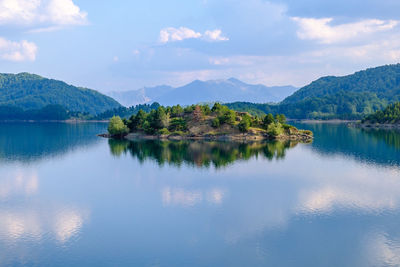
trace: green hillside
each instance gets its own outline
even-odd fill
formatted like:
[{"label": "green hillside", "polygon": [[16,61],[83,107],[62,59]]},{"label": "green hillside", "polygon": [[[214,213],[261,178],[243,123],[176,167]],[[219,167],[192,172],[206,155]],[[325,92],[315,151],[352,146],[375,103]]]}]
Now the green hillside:
[{"label": "green hillside", "polygon": [[25,110],[40,109],[49,105],[60,105],[71,111],[87,112],[93,114],[97,114],[112,109],[120,107],[120,105],[117,101],[94,90],[69,85],[64,82],[51,79],[47,79],[37,75],[26,73],[18,74],[0,74],[0,106],[9,106],[21,108]]},{"label": "green hillside", "polygon": [[400,122],[400,102],[399,102],[388,105],[384,110],[380,110],[366,117],[362,120],[362,122],[368,124],[370,123],[375,124],[375,123],[382,124],[399,124]]},{"label": "green hillside", "polygon": [[351,75],[340,77],[336,77],[330,76],[321,78],[302,88],[284,100],[283,103],[287,104],[291,103],[295,103],[308,98],[319,97],[319,98],[336,94],[340,92],[364,93],[366,92],[375,94],[380,99],[384,99],[392,101],[399,101],[400,97],[400,64],[388,65],[369,69],[357,72]]},{"label": "green hillside", "polygon": [[321,78],[302,88],[277,105],[244,103],[240,102],[228,104],[229,107],[240,111],[248,111],[254,114],[261,113],[284,113],[288,118],[299,119],[358,119],[382,109],[389,104],[400,100],[400,64],[371,68],[351,75],[340,77],[335,77],[331,76]]}]

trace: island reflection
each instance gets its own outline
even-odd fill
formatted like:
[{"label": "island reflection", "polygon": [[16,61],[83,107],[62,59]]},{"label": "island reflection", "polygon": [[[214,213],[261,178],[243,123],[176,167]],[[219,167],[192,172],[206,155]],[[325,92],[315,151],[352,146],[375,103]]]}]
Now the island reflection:
[{"label": "island reflection", "polygon": [[298,142],[289,141],[283,142],[278,141],[268,142],[256,142],[250,143],[230,142],[208,141],[168,141],[152,140],[132,141],[108,139],[111,155],[118,156],[129,153],[132,157],[136,159],[141,163],[145,162],[148,159],[155,161],[160,166],[167,164],[175,166],[180,166],[184,164],[196,167],[208,167],[212,166],[219,168],[227,166],[239,160],[246,161],[254,157],[263,157],[270,161],[274,159],[284,159],[287,150],[296,146]]}]

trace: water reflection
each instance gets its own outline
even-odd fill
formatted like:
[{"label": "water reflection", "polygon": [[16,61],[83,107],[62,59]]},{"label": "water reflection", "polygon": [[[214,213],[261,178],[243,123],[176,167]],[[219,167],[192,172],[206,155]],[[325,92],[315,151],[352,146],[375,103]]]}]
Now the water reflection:
[{"label": "water reflection", "polygon": [[50,238],[58,241],[64,243],[68,241],[79,233],[85,219],[87,219],[88,214],[86,211],[75,208],[58,206],[59,207],[48,207],[44,206],[34,207],[29,206],[29,208],[25,209],[18,208],[14,209],[0,209],[0,237],[3,242],[30,241],[39,242],[49,238],[50,233]]},{"label": "water reflection", "polygon": [[216,188],[209,190],[205,191],[199,190],[187,190],[183,188],[177,188],[165,187],[162,191],[162,201],[165,206],[176,206],[191,207],[204,201],[211,204],[218,205],[222,204],[225,194],[224,190]]},{"label": "water reflection", "polygon": [[[96,266],[100,265],[121,266],[364,266],[398,266],[400,249],[400,167],[385,160],[377,164],[383,150],[393,154],[398,149],[391,133],[366,131],[329,125],[330,129],[316,127],[316,144],[276,143],[170,142],[149,141],[133,142],[99,139],[88,148],[83,141],[82,148],[63,157],[48,158],[52,153],[42,153],[42,160],[22,165],[20,161],[2,162],[0,170],[0,266]],[[27,154],[40,155],[44,146],[37,146],[38,153],[32,152],[32,148],[27,146]],[[87,134],[82,133],[82,140],[93,140],[86,136],[93,133],[90,128]],[[353,155],[345,146],[356,149]],[[335,146],[336,136],[340,137]]]},{"label": "water reflection", "polygon": [[94,144],[100,140],[96,135],[105,131],[107,125],[103,123],[22,123],[16,122],[14,123],[0,123],[0,161],[9,161],[30,162],[50,157],[59,156],[64,154],[78,147],[80,148]]},{"label": "water reflection", "polygon": [[362,129],[348,126],[344,124],[325,124],[315,123],[313,124],[297,124],[298,127],[311,130],[314,132],[315,139],[314,140],[311,147],[316,151],[324,155],[344,155],[354,158],[359,161],[387,166],[400,166],[400,130],[370,129]]},{"label": "water reflection", "polygon": [[147,159],[155,160],[161,166],[166,163],[170,165],[180,166],[183,164],[199,167],[208,167],[212,166],[219,168],[227,166],[239,160],[248,160],[252,158],[261,156],[269,160],[278,159],[284,159],[288,149],[295,147],[298,143],[293,141],[279,142],[260,142],[250,143],[228,142],[192,141],[165,141],[153,140],[137,141],[115,140],[111,139],[108,141],[111,153],[115,156],[119,156],[128,153],[133,157],[138,159],[142,163]]},{"label": "water reflection", "polygon": [[13,170],[1,174],[0,181],[0,200],[6,199],[12,195],[31,195],[37,192],[38,188],[38,174],[34,171],[25,172],[21,170]]}]

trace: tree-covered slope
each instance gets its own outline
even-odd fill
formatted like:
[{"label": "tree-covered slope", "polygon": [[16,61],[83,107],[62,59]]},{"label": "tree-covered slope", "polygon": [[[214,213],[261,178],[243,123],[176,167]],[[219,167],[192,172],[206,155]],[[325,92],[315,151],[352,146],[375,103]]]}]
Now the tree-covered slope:
[{"label": "tree-covered slope", "polygon": [[361,121],[364,123],[372,123],[372,124],[376,123],[381,124],[396,124],[400,123],[400,102],[399,102],[388,105],[384,110],[380,110],[366,117]]},{"label": "tree-covered slope", "polygon": [[369,69],[357,72],[351,75],[340,77],[329,76],[321,78],[302,88],[287,98],[283,102],[284,104],[295,103],[310,98],[316,97],[321,98],[334,95],[340,92],[365,93],[365,92],[375,94],[380,99],[384,99],[390,101],[400,101],[400,64],[395,65],[388,65]]},{"label": "tree-covered slope", "polygon": [[274,105],[268,104],[258,104],[242,102],[238,102],[226,104],[229,108],[239,111],[248,112],[254,115],[260,115],[269,113],[278,114],[283,114],[292,119],[360,119],[367,115],[372,113],[385,107],[388,101],[380,99],[374,94],[366,92],[362,93],[345,92],[341,91],[336,94],[323,97],[319,97],[307,98],[295,103],[282,103]]},{"label": "tree-covered slope", "polygon": [[228,104],[229,107],[240,111],[247,111],[254,114],[265,113],[281,113],[290,118],[297,119],[360,119],[366,116],[384,108],[389,104],[400,100],[400,64],[395,65],[390,65],[369,69],[350,75],[342,77],[335,77],[331,76],[321,78],[302,88],[277,105],[244,103],[240,102]]},{"label": "tree-covered slope", "polygon": [[120,105],[117,101],[94,90],[69,85],[64,82],[51,79],[47,79],[37,75],[26,73],[18,74],[0,74],[0,106],[12,106],[21,108],[26,110],[31,109],[40,109],[48,105],[60,105],[71,111],[87,112],[93,114],[97,114],[112,109],[120,107]]}]

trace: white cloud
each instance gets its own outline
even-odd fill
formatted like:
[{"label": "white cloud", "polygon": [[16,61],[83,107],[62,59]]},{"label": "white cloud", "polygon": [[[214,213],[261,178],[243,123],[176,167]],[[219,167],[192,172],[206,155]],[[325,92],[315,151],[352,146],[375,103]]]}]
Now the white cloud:
[{"label": "white cloud", "polygon": [[70,25],[81,25],[87,23],[87,12],[81,11],[78,6],[74,4],[72,0],[0,0],[0,25],[18,25],[30,27],[43,27],[45,28],[50,27],[54,28],[55,25],[61,26]]},{"label": "white cloud", "polygon": [[72,0],[53,0],[49,2],[47,7],[46,7],[48,18],[53,23],[61,25],[79,25],[87,23],[87,13],[81,11],[79,7],[74,4]]},{"label": "white cloud", "polygon": [[217,29],[213,31],[211,31],[207,30],[204,34],[204,36],[206,40],[215,41],[228,41],[229,39],[229,38],[222,36],[222,31],[218,29]]},{"label": "white cloud", "polygon": [[370,19],[357,22],[337,25],[330,25],[333,20],[332,18],[323,18],[319,19],[313,18],[307,18],[293,17],[292,19],[298,24],[299,28],[297,35],[300,39],[307,40],[315,40],[324,44],[331,44],[346,41],[364,35],[384,31],[390,30],[397,26],[399,22],[394,20],[385,20]]},{"label": "white cloud", "polygon": [[172,27],[168,27],[168,28],[163,29],[160,31],[160,35],[159,39],[161,43],[165,43],[178,41],[182,41],[186,39],[197,39],[201,38],[207,41],[225,41],[229,40],[229,38],[222,36],[222,31],[218,29],[211,31],[212,30],[207,30],[204,34],[197,32],[189,28],[183,27],[176,28]]},{"label": "white cloud", "polygon": [[38,49],[35,43],[24,40],[19,42],[10,41],[0,37],[0,59],[17,62],[26,61],[34,61],[36,58],[37,51]]},{"label": "white cloud", "polygon": [[160,41],[163,43],[171,42],[176,41],[181,41],[185,39],[201,38],[202,34],[194,31],[194,30],[184,27],[176,28],[170,27],[164,29],[160,31]]},{"label": "white cloud", "polygon": [[230,63],[230,59],[225,57],[213,57],[209,58],[209,63],[212,65],[220,66],[221,65],[228,65]]}]

